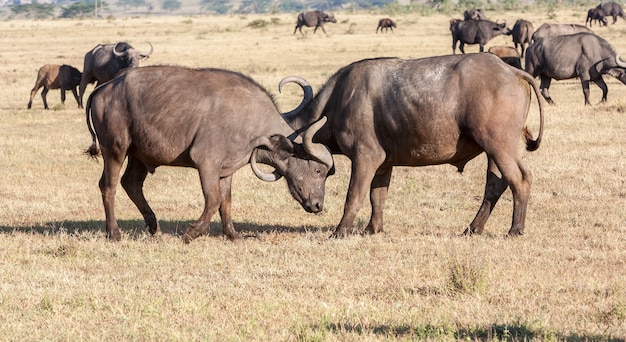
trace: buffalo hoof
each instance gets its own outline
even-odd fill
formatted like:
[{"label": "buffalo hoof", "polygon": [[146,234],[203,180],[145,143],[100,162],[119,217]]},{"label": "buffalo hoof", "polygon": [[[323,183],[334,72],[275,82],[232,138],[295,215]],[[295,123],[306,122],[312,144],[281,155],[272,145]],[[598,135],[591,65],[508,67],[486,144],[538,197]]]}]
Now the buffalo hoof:
[{"label": "buffalo hoof", "polygon": [[204,222],[200,221],[193,224],[190,224],[189,228],[186,231],[183,236],[183,243],[188,244],[196,238],[204,233],[208,230],[208,225],[203,223]]},{"label": "buffalo hoof", "polygon": [[121,241],[121,232],[118,230],[114,232],[107,232],[106,236],[108,240],[116,242]]},{"label": "buffalo hoof", "polygon": [[332,238],[336,238],[338,239],[345,238],[352,233],[352,231],[345,228],[337,228],[334,233],[329,237]]},{"label": "buffalo hoof", "polygon": [[508,232],[508,235],[512,237],[516,236],[520,236],[524,235],[524,231],[522,230],[513,230],[513,229]]}]

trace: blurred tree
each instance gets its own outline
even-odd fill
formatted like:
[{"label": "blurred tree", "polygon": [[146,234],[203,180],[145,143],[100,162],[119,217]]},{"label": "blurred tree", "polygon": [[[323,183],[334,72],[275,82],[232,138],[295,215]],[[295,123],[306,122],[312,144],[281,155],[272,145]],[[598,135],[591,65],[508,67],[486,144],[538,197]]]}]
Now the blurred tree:
[{"label": "blurred tree", "polygon": [[43,19],[50,18],[54,18],[54,6],[50,4],[45,4],[31,3],[33,4],[16,5],[10,6],[13,17],[18,16],[22,16],[28,18]]},{"label": "blurred tree", "polygon": [[201,3],[202,9],[203,8],[211,12],[215,12],[218,14],[225,14],[229,12],[231,10],[232,6],[230,0],[201,0],[200,5]]},{"label": "blurred tree", "polygon": [[270,11],[272,3],[272,0],[242,0],[239,9],[236,11],[239,13],[266,13]]},{"label": "blurred tree", "polygon": [[180,10],[182,5],[180,1],[176,0],[165,0],[162,5],[161,7],[162,9],[168,11],[170,14],[173,10],[174,11]]}]

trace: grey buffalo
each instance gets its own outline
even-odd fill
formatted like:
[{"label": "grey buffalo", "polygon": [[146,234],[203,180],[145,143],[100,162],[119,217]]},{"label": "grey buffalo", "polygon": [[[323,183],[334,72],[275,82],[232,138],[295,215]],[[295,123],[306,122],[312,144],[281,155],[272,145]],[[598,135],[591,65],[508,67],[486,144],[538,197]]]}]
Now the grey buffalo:
[{"label": "grey buffalo", "polygon": [[608,21],[605,14],[604,15],[604,10],[601,8],[593,8],[588,10],[587,18],[586,19],[585,25],[586,27],[588,23],[591,28],[593,20],[597,20],[595,21],[601,26],[606,26],[608,25]]},{"label": "grey buffalo", "polygon": [[67,65],[46,64],[39,69],[35,84],[30,93],[30,99],[27,106],[31,110],[33,99],[39,89],[43,87],[41,95],[45,109],[49,109],[46,96],[50,89],[60,89],[61,93],[61,102],[64,104],[66,97],[66,91],[70,90],[80,105],[76,89],[80,83],[81,77],[81,72],[73,66]]},{"label": "grey buffalo", "polygon": [[579,33],[577,34],[546,38],[536,42],[528,48],[525,61],[525,70],[534,77],[540,76],[541,82],[541,89],[543,97],[550,103],[554,103],[549,94],[549,88],[552,79],[559,80],[579,78],[581,82],[585,101],[585,105],[589,105],[589,86],[592,81],[602,89],[602,102],[607,100],[608,88],[602,77],[603,74],[608,74],[626,84],[625,64],[619,58],[606,40],[592,33]]},{"label": "grey buffalo", "polygon": [[376,33],[378,33],[379,28],[382,34],[383,30],[385,31],[386,33],[389,28],[393,33],[393,28],[396,27],[396,24],[392,19],[388,18],[382,18],[384,19],[380,19],[376,30]]},{"label": "grey buffalo", "polygon": [[544,38],[554,37],[564,35],[576,34],[577,33],[584,32],[593,33],[590,29],[584,26],[576,24],[560,24],[544,23],[536,30],[532,36],[533,43],[537,41]]},{"label": "grey buffalo", "polygon": [[[383,210],[394,166],[419,166],[451,164],[461,172],[469,161],[485,151],[487,156],[487,178],[483,201],[475,218],[464,234],[481,234],[494,206],[504,191],[510,186],[513,194],[513,220],[508,234],[514,235],[523,234],[532,178],[532,174],[521,160],[518,150],[519,136],[524,134],[527,150],[532,151],[538,148],[543,132],[543,102],[539,100],[539,90],[532,77],[523,71],[509,66],[491,53],[440,56],[411,60],[391,58],[367,59],[350,64],[333,74],[315,97],[300,111],[285,117],[298,132],[323,117],[329,120],[312,139],[329,147],[333,153],[346,155],[351,161],[352,171],[343,216],[332,236],[339,237],[352,233],[355,218],[369,190],[372,212],[366,232],[371,234],[383,231]],[[525,126],[533,90],[539,103],[540,129],[536,141]]]},{"label": "grey buffalo", "polygon": [[453,53],[456,53],[456,48],[457,42],[460,42],[459,49],[464,54],[464,44],[479,44],[480,53],[484,51],[484,47],[488,41],[501,34],[510,35],[511,31],[506,26],[506,22],[502,23],[498,23],[486,20],[459,20],[453,19],[450,23],[450,29],[452,36],[452,45]]},{"label": "grey buffalo", "polygon": [[325,35],[324,23],[329,22],[336,23],[335,15],[325,13],[321,11],[307,11],[299,14],[297,18],[297,22],[294,31],[294,35],[298,29],[302,35],[302,26],[310,27],[314,27],[313,33],[316,33],[317,29],[321,28]]},{"label": "grey buffalo", "polygon": [[596,8],[602,9],[604,13],[604,15],[609,16],[613,18],[613,20],[612,24],[615,24],[617,20],[617,17],[621,17],[621,18],[625,19],[625,14],[622,8],[618,3],[614,2],[606,2],[608,3],[603,3],[599,4]]},{"label": "grey buffalo", "polygon": [[121,71],[127,68],[135,67],[139,66],[140,61],[146,59],[154,51],[151,43],[149,52],[141,52],[125,42],[119,42],[115,44],[100,44],[85,54],[83,72],[79,88],[79,104],[82,109],[83,97],[87,84],[97,82],[96,86],[104,83],[112,79]]},{"label": "grey buffalo", "polygon": [[511,31],[512,39],[516,50],[519,44],[521,48],[521,57],[524,57],[525,47],[532,43],[532,37],[534,32],[534,28],[531,22],[523,19],[517,19]]},{"label": "grey buffalo", "polygon": [[[86,105],[87,124],[94,142],[86,152],[92,156],[103,155],[104,167],[99,184],[106,216],[107,238],[120,241],[121,236],[114,212],[114,203],[118,178],[123,162],[127,158],[127,167],[121,179],[121,184],[144,218],[151,234],[160,234],[159,224],[143,193],[143,184],[147,174],[162,165],[190,167],[198,170],[205,202],[201,217],[186,230],[183,240],[188,243],[208,230],[212,216],[219,210],[223,232],[230,239],[241,239],[240,235],[234,230],[231,214],[231,183],[234,172],[250,162],[255,174],[264,181],[274,181],[282,176],[286,178],[291,194],[307,212],[317,213],[323,209],[325,180],[329,172],[334,170],[332,156],[326,147],[311,142],[311,137],[324,121],[322,120],[303,134],[302,143],[294,141],[298,137],[282,117],[270,95],[253,80],[238,73],[217,69],[193,69],[171,66],[156,66],[129,69],[116,78],[95,89],[91,94]],[[275,168],[273,174],[260,170],[256,163],[268,164]]]},{"label": "grey buffalo", "polygon": [[487,18],[485,13],[483,9],[479,9],[474,8],[464,11],[464,20],[486,20]]}]

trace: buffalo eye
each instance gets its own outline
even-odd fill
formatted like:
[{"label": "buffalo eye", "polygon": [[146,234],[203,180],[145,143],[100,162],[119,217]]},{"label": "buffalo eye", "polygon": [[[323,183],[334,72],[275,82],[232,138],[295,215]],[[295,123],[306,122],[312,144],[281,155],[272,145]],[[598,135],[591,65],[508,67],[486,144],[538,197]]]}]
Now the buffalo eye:
[{"label": "buffalo eye", "polygon": [[316,169],[315,172],[319,174],[321,173],[321,170],[320,169]]}]

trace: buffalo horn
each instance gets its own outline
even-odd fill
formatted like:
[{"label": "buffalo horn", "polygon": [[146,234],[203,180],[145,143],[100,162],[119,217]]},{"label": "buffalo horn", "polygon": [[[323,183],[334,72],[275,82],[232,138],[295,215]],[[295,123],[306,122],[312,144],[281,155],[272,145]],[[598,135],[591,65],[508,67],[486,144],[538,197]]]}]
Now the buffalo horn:
[{"label": "buffalo horn", "polygon": [[299,76],[287,76],[280,81],[278,88],[279,92],[281,92],[283,86],[288,83],[295,83],[299,85],[302,89],[304,93],[304,97],[300,104],[293,110],[289,112],[281,114],[286,117],[295,116],[301,110],[313,99],[313,93],[311,85],[303,78]]},{"label": "buffalo horn", "polygon": [[622,61],[620,57],[621,53],[621,52],[617,54],[615,58],[616,62],[616,64],[622,68],[626,68],[626,62]]},{"label": "buffalo horn", "polygon": [[253,151],[250,161],[251,167],[253,171],[254,174],[260,179],[267,182],[272,182],[276,181],[282,177],[275,169],[272,173],[266,173],[262,171],[261,171],[257,164],[256,160],[258,149],[259,148],[255,148]]},{"label": "buffalo horn", "polygon": [[146,42],[150,47],[150,51],[146,53],[141,53],[142,56],[150,56],[153,52],[153,47],[151,43],[147,41]]},{"label": "buffalo horn", "polygon": [[315,134],[320,130],[327,121],[327,117],[323,115],[323,117],[313,124],[304,132],[303,137],[303,146],[306,152],[310,154],[314,158],[320,162],[324,164],[330,169],[334,164],[333,160],[332,155],[326,146],[320,143],[313,143],[312,139]]},{"label": "buffalo horn", "polygon": [[117,47],[120,43],[118,41],[113,48],[113,52],[116,56],[120,57],[124,57],[128,55],[128,51],[120,52],[117,51]]}]

